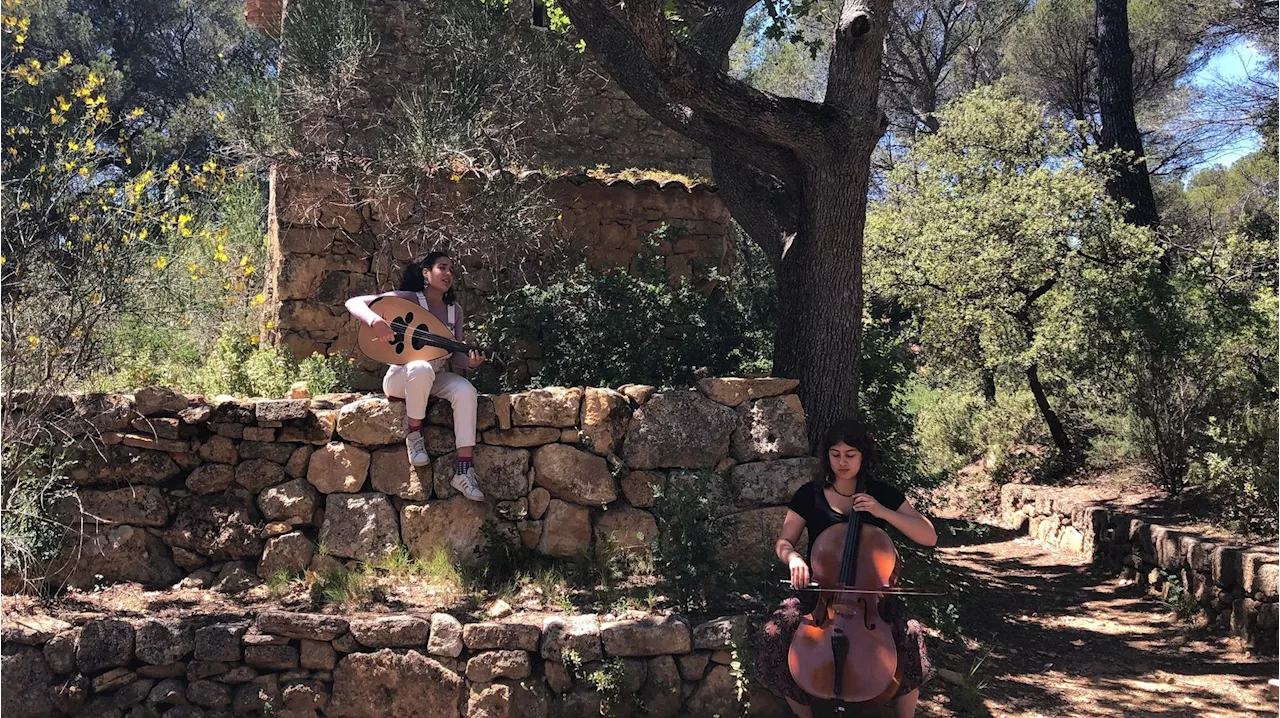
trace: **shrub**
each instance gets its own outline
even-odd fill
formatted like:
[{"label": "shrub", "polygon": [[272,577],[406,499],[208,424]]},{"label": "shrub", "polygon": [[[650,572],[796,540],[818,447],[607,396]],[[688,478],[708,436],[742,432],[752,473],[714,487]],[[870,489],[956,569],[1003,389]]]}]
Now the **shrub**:
[{"label": "shrub", "polygon": [[68,462],[62,457],[62,452],[10,443],[0,455],[3,465],[3,507],[0,514],[0,552],[3,556],[3,573],[24,579],[40,573],[39,569],[59,553],[67,529],[58,518],[59,508],[65,500],[75,500],[74,488],[63,470]]},{"label": "shrub", "polygon": [[720,494],[719,477],[709,472],[675,474],[657,491],[654,512],[658,527],[658,535],[653,545],[654,566],[664,582],[674,609],[689,613],[709,610],[733,589],[734,565],[719,550],[727,536],[728,528],[715,510],[720,504],[713,498]]},{"label": "shrub", "polygon": [[669,386],[689,384],[700,368],[715,376],[768,371],[772,337],[772,309],[763,293],[772,291],[770,287],[749,284],[740,272],[729,278],[714,272],[695,280],[674,281],[657,254],[657,241],[672,241],[680,230],[665,226],[648,238],[645,249],[637,255],[633,271],[589,269],[584,263],[558,273],[545,285],[524,287],[496,301],[497,309],[480,331],[495,346],[535,345],[542,350],[529,380],[535,385],[573,385],[614,386],[630,382]]}]

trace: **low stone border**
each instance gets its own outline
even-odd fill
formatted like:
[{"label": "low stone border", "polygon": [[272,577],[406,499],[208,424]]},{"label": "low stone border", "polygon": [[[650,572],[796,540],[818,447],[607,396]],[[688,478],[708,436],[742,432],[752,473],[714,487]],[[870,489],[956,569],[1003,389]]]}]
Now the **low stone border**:
[{"label": "low stone border", "polygon": [[[695,625],[674,614],[607,621],[596,615],[532,617],[466,624],[446,613],[350,618],[320,614],[267,611],[252,617],[193,616],[179,621],[92,618],[75,625],[49,617],[11,620],[3,627],[3,712],[27,718],[68,715],[194,717],[236,713],[294,718],[319,715],[355,718],[414,715],[441,718],[544,718],[551,716],[645,715],[658,717],[736,715],[741,703],[737,687],[748,684],[734,651],[747,651],[748,618],[742,615],[722,617]],[[785,706],[752,684],[752,715],[787,715]],[[613,687],[601,693],[589,676],[603,670]]]},{"label": "low stone border", "polygon": [[1278,617],[1278,577],[1280,573],[1276,550],[1261,551],[1237,548],[1204,537],[1147,522],[1095,502],[1061,497],[1061,492],[1052,487],[1008,483],[1001,488],[1000,518],[1007,529],[1024,530],[1038,543],[1090,557],[1094,563],[1105,565],[1167,599],[1174,585],[1169,579],[1173,576],[1207,616],[1210,624],[1241,638],[1247,648],[1267,653],[1276,652]]}]

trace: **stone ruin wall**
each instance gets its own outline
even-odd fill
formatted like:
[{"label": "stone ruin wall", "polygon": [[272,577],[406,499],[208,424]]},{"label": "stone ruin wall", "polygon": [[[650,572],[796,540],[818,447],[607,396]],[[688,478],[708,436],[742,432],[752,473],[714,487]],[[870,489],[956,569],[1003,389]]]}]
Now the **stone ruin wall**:
[{"label": "stone ruin wall", "polygon": [[[419,558],[440,546],[465,562],[486,539],[485,523],[495,527],[494,539],[565,558],[636,548],[655,535],[654,489],[672,481],[707,481],[705,491],[722,491],[732,538],[722,549],[740,561],[767,560],[788,498],[814,471],[794,379],[706,379],[694,390],[555,388],[481,398],[476,466],[489,501],[476,504],[451,489],[454,441],[447,402],[432,402],[425,434],[433,465],[418,470],[408,464],[402,441],[403,404],[356,394],[289,400],[202,399],[152,387],[130,394],[68,397],[66,409],[100,439],[69,470],[78,494],[62,506],[60,520],[73,527],[64,551],[34,585],[6,577],[6,593],[48,583],[81,587],[129,581],[160,589],[177,584],[238,595],[277,571],[325,570],[403,548]],[[195,608],[179,622],[78,613],[13,620],[4,625],[3,711],[17,715],[160,715],[177,718],[229,713],[286,716],[597,716],[603,696],[581,678],[613,658],[623,662],[621,696],[643,699],[647,716],[728,714],[737,704],[733,649],[746,647],[747,616],[695,622],[676,616],[526,616],[464,625],[446,612],[357,617],[278,612],[211,614]],[[752,686],[757,715],[785,715],[769,695]],[[561,661],[564,647],[577,651],[584,665],[576,679]]]},{"label": "stone ruin wall", "polygon": [[[363,192],[341,174],[313,172],[297,175],[278,169],[273,180],[267,286],[269,334],[274,343],[288,348],[299,360],[313,353],[341,353],[357,358],[360,374],[357,389],[372,390],[380,386],[380,366],[361,355],[356,347],[357,324],[342,304],[352,296],[377,293],[397,288],[404,266],[436,248],[440,230],[435,224],[448,207],[465,201],[489,179],[473,173],[439,176],[420,192],[404,191],[389,197]],[[497,178],[542,193],[554,211],[554,233],[580,249],[589,266],[631,268],[647,236],[665,223],[677,231],[673,241],[663,241],[656,248],[672,277],[700,276],[714,267],[726,272],[736,258],[735,235],[727,210],[709,186],[622,180],[600,181],[584,175],[547,180],[538,175],[521,179],[508,175]],[[468,330],[473,330],[486,315],[499,288],[512,286],[523,273],[520,260],[480,253],[460,255],[459,300],[466,311]],[[424,221],[435,228],[424,232]]]},{"label": "stone ruin wall", "polygon": [[[659,169],[695,177],[711,176],[709,151],[658,122],[633,102],[587,54],[569,50],[562,74],[567,78],[560,95],[536,107],[515,107],[511,111],[528,113],[495,119],[502,124],[518,124],[522,135],[517,148],[527,168],[550,168],[557,171],[593,169],[602,165],[616,171],[630,168]],[[379,157],[386,147],[402,113],[397,103],[427,78],[439,73],[439,52],[429,49],[421,27],[432,20],[431,5],[442,0],[369,0],[362,5],[367,10],[377,42],[375,54],[365,63],[369,68],[360,82],[344,91],[340,107],[302,120],[306,142],[345,157]],[[529,26],[527,8],[522,19],[513,18],[509,31],[514,41],[548,36]],[[280,13],[282,4],[267,0],[247,0],[256,7],[259,28],[263,26],[262,12]]]},{"label": "stone ruin wall", "polygon": [[[349,296],[394,289],[404,263],[440,246],[459,251],[464,271],[460,291],[473,328],[506,276],[521,271],[520,251],[474,252],[452,245],[447,220],[455,205],[473,195],[488,179],[470,172],[451,179],[449,170],[413,190],[384,196],[362,189],[340,172],[311,170],[285,163],[273,170],[270,205],[267,334],[272,343],[287,347],[300,359],[314,352],[348,354],[360,362],[359,390],[379,388],[378,368],[355,350],[356,327],[341,306]],[[734,235],[728,213],[712,187],[696,180],[659,182],[591,179],[584,172],[593,168],[659,170],[700,178],[711,175],[707,150],[657,122],[637,106],[586,54],[571,53],[568,74],[573,78],[561,98],[539,111],[502,121],[518,121],[523,135],[518,152],[528,168],[549,168],[551,175],[523,179],[520,187],[544,194],[558,219],[552,234],[580,249],[593,267],[630,267],[644,237],[664,222],[682,228],[682,236],[659,249],[669,270],[678,277],[715,267],[726,270],[732,260]],[[376,175],[376,162],[399,131],[397,99],[438,68],[431,65],[436,54],[427,50],[421,27],[428,20],[431,0],[372,0],[366,4],[378,43],[365,80],[343,91],[341,117],[336,109],[305,118],[297,128],[312,154]],[[273,33],[285,8],[278,0],[248,0],[247,15],[256,26]],[[531,3],[512,2],[512,34],[537,34],[528,24]]]},{"label": "stone ruin wall", "polygon": [[1167,600],[1172,585],[1166,577],[1176,577],[1213,626],[1241,639],[1245,647],[1274,655],[1277,648],[1280,566],[1274,546],[1265,550],[1244,548],[1151,523],[1096,503],[1061,497],[1052,487],[1006,484],[1001,489],[1000,517],[1005,527],[1025,531],[1039,543],[1083,555],[1111,568],[1128,580],[1134,581]]}]

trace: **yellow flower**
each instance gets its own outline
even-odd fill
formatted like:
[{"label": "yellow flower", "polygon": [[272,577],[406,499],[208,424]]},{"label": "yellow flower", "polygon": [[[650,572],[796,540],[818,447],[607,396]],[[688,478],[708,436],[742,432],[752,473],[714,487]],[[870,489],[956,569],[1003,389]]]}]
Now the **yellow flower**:
[{"label": "yellow flower", "polygon": [[[265,297],[263,293],[258,293],[251,302],[251,306],[255,307],[261,305],[265,302]],[[0,264],[3,264],[3,259],[4,258],[0,257]]]},{"label": "yellow flower", "polygon": [[257,335],[249,337],[249,342],[254,345],[255,345],[259,344],[260,340],[260,339]]},{"label": "yellow flower", "polygon": [[51,116],[50,120],[52,125],[59,125],[65,122],[65,118],[57,113],[51,109]]},{"label": "yellow flower", "polygon": [[22,201],[20,205],[20,211],[24,211],[31,208],[31,203],[26,201]]},{"label": "yellow flower", "polygon": [[32,335],[27,337],[27,342],[30,349],[34,351],[38,347],[40,343],[40,338],[36,336]]},{"label": "yellow flower", "polygon": [[158,270],[162,270],[166,268],[168,263],[168,258],[161,256],[156,259],[155,265]]},{"label": "yellow flower", "polygon": [[59,66],[63,67],[70,64],[73,60],[69,51],[64,50],[61,54],[58,59]]},{"label": "yellow flower", "polygon": [[85,141],[85,150],[88,154],[96,151],[96,145],[92,139]]},{"label": "yellow flower", "polygon": [[132,119],[136,119],[140,117],[145,114],[145,110],[140,107],[134,107],[128,116]]},{"label": "yellow flower", "polygon": [[[4,255],[0,255],[0,266],[2,266],[6,263],[7,259]],[[259,297],[263,296],[260,293]]]},{"label": "yellow flower", "polygon": [[244,269],[245,276],[249,276],[253,274],[256,269],[254,266],[250,265]]},{"label": "yellow flower", "polygon": [[79,150],[79,144],[74,141],[69,141],[66,143],[69,150],[75,151]]},{"label": "yellow flower", "polygon": [[77,173],[81,176],[86,177],[89,175],[89,171],[87,167],[80,167]]},{"label": "yellow flower", "polygon": [[70,110],[72,106],[71,102],[67,100],[64,96],[59,95],[56,100],[58,108],[62,111],[65,112]]},{"label": "yellow flower", "polygon": [[218,121],[224,121],[225,119],[225,113],[221,111],[218,111],[215,115]]}]

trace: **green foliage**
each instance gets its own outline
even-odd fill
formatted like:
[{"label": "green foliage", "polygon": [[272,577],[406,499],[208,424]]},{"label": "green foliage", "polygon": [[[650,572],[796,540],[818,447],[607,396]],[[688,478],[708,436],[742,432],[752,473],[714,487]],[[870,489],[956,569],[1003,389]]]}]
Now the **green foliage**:
[{"label": "green foliage", "polygon": [[885,197],[868,212],[868,284],[875,293],[896,299],[917,311],[921,354],[936,381],[972,386],[987,374],[1025,380],[1034,367],[1049,391],[1065,386],[1071,375],[1067,358],[1097,327],[1086,322],[1101,295],[1135,283],[1151,267],[1157,252],[1148,234],[1125,225],[1105,192],[1105,176],[1094,158],[1072,159],[1075,135],[1041,107],[1015,98],[1006,86],[976,89],[941,113],[942,130],[912,142],[907,157],[889,173]]},{"label": "green foliage", "polygon": [[584,680],[598,693],[602,695],[602,711],[607,711],[618,703],[625,673],[625,664],[623,660],[615,657],[602,661],[599,668],[584,676]]},{"label": "green foliage", "polygon": [[[341,355],[323,356],[315,353],[298,364],[286,349],[260,346],[255,335],[236,325],[225,325],[207,355],[200,356],[198,346],[180,343],[186,338],[179,333],[166,331],[159,334],[143,354],[157,361],[144,371],[131,366],[103,384],[103,388],[126,389],[149,384],[159,384],[212,396],[220,394],[249,397],[279,397],[287,395],[290,386],[297,381],[307,381],[310,394],[315,395],[350,390],[354,372],[354,361]],[[167,341],[173,341],[182,350],[177,356],[164,354],[171,346]]]},{"label": "green foliage", "polygon": [[9,435],[2,455],[3,503],[0,514],[0,552],[3,556],[3,570],[6,576],[16,576],[23,579],[41,574],[39,569],[58,554],[63,544],[66,528],[59,518],[64,502],[76,502],[74,487],[64,471],[68,463],[62,452],[18,444]]},{"label": "green foliage", "polygon": [[312,603],[318,606],[332,605],[348,608],[358,608],[374,600],[378,592],[367,574],[361,571],[354,571],[340,567],[327,570],[312,577],[309,588],[309,593]]},{"label": "green foliage", "polygon": [[541,356],[530,380],[535,386],[562,385],[616,386],[626,383],[647,383],[661,386],[688,385],[701,367],[714,376],[766,371],[772,332],[771,291],[761,283],[748,284],[744,275],[726,278],[711,274],[700,285],[690,280],[674,280],[656,252],[657,241],[674,242],[679,231],[665,227],[648,240],[648,248],[637,256],[633,271],[593,270],[582,264],[556,275],[544,286],[529,285],[497,300],[494,313],[480,330],[490,344],[501,346],[540,346]]},{"label": "green foliage", "polygon": [[671,476],[664,487],[655,490],[654,514],[657,521],[658,533],[653,548],[655,569],[664,579],[669,599],[677,611],[693,613],[711,610],[732,590],[735,569],[731,557],[723,555],[720,550],[728,536],[728,528],[717,512],[720,504],[714,497],[724,490],[717,486],[720,477],[710,472],[678,473]]}]

